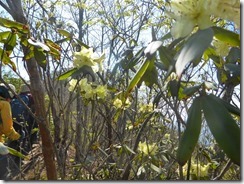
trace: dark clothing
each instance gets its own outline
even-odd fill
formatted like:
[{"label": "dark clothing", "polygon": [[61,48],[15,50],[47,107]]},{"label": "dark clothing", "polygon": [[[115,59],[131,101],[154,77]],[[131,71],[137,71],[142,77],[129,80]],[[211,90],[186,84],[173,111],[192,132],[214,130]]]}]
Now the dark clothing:
[{"label": "dark clothing", "polygon": [[0,180],[5,180],[7,176],[8,172],[8,164],[7,155],[0,155]]}]

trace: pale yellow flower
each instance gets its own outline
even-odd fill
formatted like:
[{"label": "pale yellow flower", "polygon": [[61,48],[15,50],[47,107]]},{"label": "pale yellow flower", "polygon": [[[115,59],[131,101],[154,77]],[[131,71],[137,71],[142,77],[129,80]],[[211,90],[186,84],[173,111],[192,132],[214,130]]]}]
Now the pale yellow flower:
[{"label": "pale yellow flower", "polygon": [[[196,164],[193,162],[191,165],[190,170],[190,174],[193,174],[199,177],[203,177],[208,176],[208,172],[210,165],[210,163],[206,164],[207,165]],[[183,168],[183,176],[186,176],[187,174],[187,172],[188,164],[185,164]]]},{"label": "pale yellow flower", "polygon": [[94,62],[97,63],[98,69],[100,71],[104,70],[103,69],[103,62],[105,59],[105,52],[104,54],[103,52],[101,56],[96,58],[94,55],[92,57]]},{"label": "pale yellow flower", "polygon": [[80,52],[74,52],[74,66],[79,68],[85,65],[90,66],[94,66],[95,64],[91,58],[91,56],[93,53],[93,49],[91,48],[87,49],[83,47],[82,48]]},{"label": "pale yellow flower", "polygon": [[168,14],[177,21],[175,23],[172,27],[171,32],[172,34],[175,38],[184,37],[190,34],[195,26],[198,25],[200,29],[205,29],[211,26],[212,26],[212,22],[210,20],[210,13],[204,8],[206,8],[205,4],[204,4],[206,0],[172,0],[171,5],[171,12],[169,13]]},{"label": "pale yellow flower", "polygon": [[124,105],[124,108],[126,108],[130,107],[131,103],[129,99],[127,98]]},{"label": "pale yellow flower", "polygon": [[156,144],[157,143],[149,144],[145,142],[141,142],[140,140],[138,147],[138,151],[142,152],[143,153],[146,155],[155,155],[156,151],[157,153],[158,148]]},{"label": "pale yellow flower", "polygon": [[210,13],[216,17],[221,17],[219,18],[226,19],[226,20],[233,21],[236,25],[238,29],[240,26],[240,1],[238,0],[207,0],[206,2],[206,6]]},{"label": "pale yellow flower", "polygon": [[84,78],[80,80],[79,84],[81,91],[81,92],[85,92],[87,89],[88,88],[90,87],[90,84],[87,83],[87,78]]},{"label": "pale yellow flower", "polygon": [[131,104],[130,100],[127,98],[124,103],[121,101],[123,100],[121,100],[117,98],[116,98],[113,104],[116,108],[120,108],[124,109],[128,108]]},{"label": "pale yellow flower", "polygon": [[122,101],[120,99],[116,98],[113,103],[113,105],[117,108],[121,108],[122,106]]},{"label": "pale yellow flower", "polygon": [[95,94],[96,94],[94,89],[93,89],[91,85],[87,85],[85,89],[83,90],[85,90],[84,97],[84,98],[89,99],[93,99]]},{"label": "pale yellow flower", "polygon": [[166,13],[176,21],[171,28],[171,34],[176,38],[184,37],[190,34],[193,30],[196,25],[201,29],[205,29],[212,26],[213,24],[210,19],[211,16],[228,20],[233,22],[237,25],[238,29],[240,25],[240,1],[234,0],[171,0],[171,11]]},{"label": "pale yellow flower", "polygon": [[145,113],[148,112],[152,112],[153,110],[153,104],[151,102],[148,104],[141,104],[139,110],[139,112]]},{"label": "pale yellow flower", "polygon": [[101,99],[104,99],[106,97],[107,93],[107,87],[102,85],[98,85],[100,86],[97,86],[96,91],[97,97]]},{"label": "pale yellow flower", "polygon": [[170,134],[167,133],[163,136],[167,139],[170,139]]},{"label": "pale yellow flower", "polygon": [[94,72],[98,72],[98,71],[103,69],[102,67],[102,63],[105,59],[105,54],[103,53],[100,57],[96,57],[94,51],[93,53],[93,49],[91,48],[88,49],[84,47],[83,46],[80,52],[75,52],[73,53],[74,57],[74,66],[78,68],[79,68],[85,65],[88,66],[90,66],[93,70]]},{"label": "pale yellow flower", "polygon": [[70,91],[74,91],[75,87],[77,84],[77,80],[75,79],[71,79],[69,82],[69,86],[68,90]]}]

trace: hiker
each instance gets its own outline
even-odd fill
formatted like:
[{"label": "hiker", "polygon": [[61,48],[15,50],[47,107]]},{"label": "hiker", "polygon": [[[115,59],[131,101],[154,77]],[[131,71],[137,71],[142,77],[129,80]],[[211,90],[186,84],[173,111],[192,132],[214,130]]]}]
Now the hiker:
[{"label": "hiker", "polygon": [[[37,139],[37,131],[32,132],[34,128],[37,128],[37,125],[33,116],[31,115],[30,110],[34,113],[34,103],[33,98],[30,92],[29,88],[26,84],[22,84],[20,89],[19,98],[21,98],[23,102],[21,102],[16,96],[11,102],[12,114],[14,121],[14,126],[16,130],[22,133],[25,137],[22,143],[22,147],[28,152],[32,145]],[[22,103],[25,102],[26,106]],[[29,110],[27,108],[28,106]]]},{"label": "hiker", "polygon": [[[7,88],[2,84],[0,84],[0,137],[1,147],[3,147],[4,146],[5,138],[7,138],[10,140],[17,140],[20,138],[20,134],[16,132],[13,126],[12,115],[11,108],[10,104],[11,98],[10,94]],[[8,167],[8,162],[7,155],[6,155],[1,152],[0,157],[0,178],[1,180],[6,178],[6,177],[8,170],[7,165]]]},{"label": "hiker", "polygon": [[4,135],[11,140],[17,140],[20,138],[20,134],[16,132],[13,126],[12,115],[10,103],[11,99],[11,97],[8,90],[5,86],[1,85],[0,86],[0,114],[1,112],[0,121],[0,142],[2,142],[3,144],[4,140],[3,135]]}]

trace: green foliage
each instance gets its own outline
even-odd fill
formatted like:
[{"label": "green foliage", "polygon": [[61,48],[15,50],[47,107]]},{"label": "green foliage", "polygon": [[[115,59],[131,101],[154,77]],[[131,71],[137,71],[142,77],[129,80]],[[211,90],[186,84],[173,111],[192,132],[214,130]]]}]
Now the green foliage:
[{"label": "green foliage", "polygon": [[9,153],[15,156],[22,158],[23,159],[27,157],[18,151],[12,148],[8,147],[7,147],[9,151]]},{"label": "green foliage", "polygon": [[207,96],[203,96],[201,100],[202,102],[202,107],[205,118],[210,129],[217,142],[224,151],[233,162],[239,165],[240,165],[240,152],[241,154],[240,145],[240,129],[226,108],[219,101],[214,95],[209,95]]},{"label": "green foliage", "polygon": [[194,149],[198,141],[198,140],[200,133],[202,120],[201,109],[201,100],[198,98],[196,98],[193,102],[191,108],[189,109],[188,118],[186,124],[186,128],[180,140],[180,141],[177,153],[177,160],[182,167],[188,160],[189,160]]},{"label": "green foliage", "polygon": [[216,26],[212,27],[212,28],[214,32],[214,36],[215,38],[228,44],[235,47],[235,46],[239,47],[240,45],[240,38],[239,34],[233,32],[220,27],[217,27]]},{"label": "green foliage", "polygon": [[191,36],[184,45],[177,59],[175,66],[177,75],[180,76],[182,73],[186,65],[190,62],[200,57],[203,53],[209,46],[212,41],[213,37],[213,33],[214,34],[211,28],[207,28],[209,29],[201,30]]},{"label": "green foliage", "polygon": [[128,86],[125,94],[126,97],[131,93],[134,88],[138,83],[139,82],[146,71],[150,64],[150,60],[149,60],[146,58],[144,58],[140,67],[135,75]]},{"label": "green foliage", "polygon": [[[19,44],[28,47],[28,53],[24,53],[23,60],[27,61],[34,58],[43,69],[43,81],[47,89],[46,106],[49,110],[47,114],[50,119],[50,128],[54,138],[54,145],[57,150],[57,162],[59,174],[61,179],[100,180],[117,180],[121,179],[134,180],[172,180],[185,179],[187,175],[193,180],[211,180],[223,171],[229,157],[236,165],[230,167],[222,179],[232,178],[239,179],[238,170],[240,163],[240,130],[237,124],[240,117],[240,111],[238,103],[241,68],[240,33],[231,28],[230,22],[213,18],[218,22],[214,26],[204,29],[199,25],[206,17],[194,17],[186,15],[195,24],[195,19],[199,19],[192,32],[184,38],[174,39],[169,31],[173,21],[166,16],[167,9],[171,2],[157,1],[153,3],[147,3],[143,1],[89,1],[78,3],[57,1],[56,3],[50,2],[52,10],[62,5],[65,10],[69,5],[73,15],[79,14],[80,19],[68,24],[54,10],[52,13],[38,12],[33,13],[33,23],[30,27],[8,19],[0,18],[0,26],[4,27],[4,31],[0,32],[0,50],[1,62],[5,65],[9,65],[15,70],[14,58]],[[80,52],[85,47],[88,51],[92,46],[98,53],[107,51],[105,61],[106,70],[99,72],[93,70],[92,66],[84,65],[76,66],[74,52]],[[101,99],[96,91],[99,84],[107,85],[106,98]],[[20,83],[8,75],[3,75],[5,81],[19,87]],[[219,97],[226,94],[230,88],[231,101],[225,101]],[[83,56],[79,58],[80,63],[92,58],[87,51],[87,59]],[[91,100],[87,100],[85,96],[85,89],[93,95]],[[88,81],[89,85],[83,86],[77,85],[83,79]],[[49,17],[53,20],[46,18],[34,22],[36,16]],[[72,79],[77,79],[75,86],[71,85]],[[193,4],[201,1],[189,1]],[[30,34],[42,40],[32,38]],[[182,171],[178,165],[183,166],[183,176]],[[215,45],[216,41],[223,46]],[[43,9],[48,6],[44,2]],[[73,25],[78,22],[77,29]],[[148,39],[154,40],[148,44]],[[27,5],[26,10],[32,8]],[[186,127],[182,133],[182,126]]]}]

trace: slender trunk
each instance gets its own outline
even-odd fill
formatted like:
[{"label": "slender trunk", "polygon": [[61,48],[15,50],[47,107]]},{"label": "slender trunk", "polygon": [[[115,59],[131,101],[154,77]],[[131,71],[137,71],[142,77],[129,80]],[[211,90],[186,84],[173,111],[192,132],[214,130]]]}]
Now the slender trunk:
[{"label": "slender trunk", "polygon": [[47,178],[50,180],[56,180],[57,178],[56,168],[55,163],[55,155],[53,146],[52,139],[48,125],[48,124],[45,107],[44,91],[43,84],[41,81],[37,68],[37,64],[35,60],[31,59],[26,62],[30,77],[31,86],[31,90],[34,100],[36,111],[36,115],[38,119],[38,124],[40,132],[42,144],[42,150],[44,158],[45,166],[46,166]]}]

